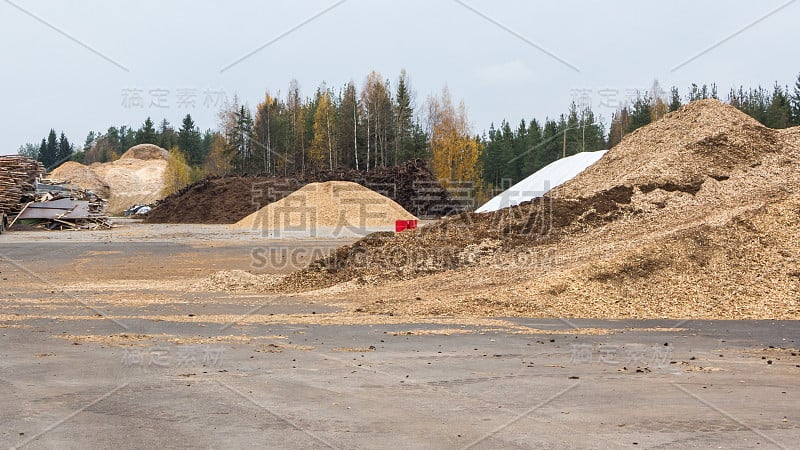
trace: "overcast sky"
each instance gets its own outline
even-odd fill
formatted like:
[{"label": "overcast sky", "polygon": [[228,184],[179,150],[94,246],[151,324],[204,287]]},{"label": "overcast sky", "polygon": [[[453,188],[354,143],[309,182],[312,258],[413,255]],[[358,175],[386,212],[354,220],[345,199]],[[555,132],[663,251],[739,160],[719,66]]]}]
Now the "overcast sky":
[{"label": "overcast sky", "polygon": [[322,80],[336,88],[353,79],[359,87],[371,69],[394,81],[402,68],[407,69],[420,106],[428,95],[448,85],[454,98],[465,100],[476,133],[505,118],[516,124],[521,118],[557,116],[577,97],[603,115],[607,125],[614,107],[635,89],[648,89],[656,77],[665,88],[677,84],[685,94],[690,83],[717,82],[723,94],[732,86],[793,84],[800,69],[800,2],[782,0],[744,1],[567,1],[429,0],[393,1],[358,0],[264,1],[106,1],[0,0],[0,52],[3,61],[0,154],[15,153],[20,144],[39,141],[52,128],[65,131],[69,138],[81,146],[89,130],[106,130],[110,125],[128,124],[138,127],[149,114],[156,123],[165,117],[176,126],[188,111],[202,129],[216,127],[216,113],[223,98],[237,94],[253,108],[268,90],[285,94],[289,81],[297,78],[305,95],[311,95]]}]

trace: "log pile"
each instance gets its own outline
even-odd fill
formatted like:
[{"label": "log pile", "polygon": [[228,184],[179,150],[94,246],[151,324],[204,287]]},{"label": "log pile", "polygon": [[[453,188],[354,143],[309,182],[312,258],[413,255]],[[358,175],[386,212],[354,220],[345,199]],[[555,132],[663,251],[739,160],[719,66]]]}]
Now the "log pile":
[{"label": "log pile", "polygon": [[20,156],[0,156],[0,211],[10,215],[19,210],[22,197],[26,192],[35,191],[35,180],[45,172],[45,167],[38,161]]}]

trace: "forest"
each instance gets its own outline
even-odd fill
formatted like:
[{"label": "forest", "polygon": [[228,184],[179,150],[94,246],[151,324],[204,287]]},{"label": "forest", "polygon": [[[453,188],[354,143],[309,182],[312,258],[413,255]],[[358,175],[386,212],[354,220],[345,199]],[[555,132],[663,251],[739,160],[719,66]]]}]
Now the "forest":
[{"label": "forest", "polygon": [[[693,84],[683,95],[676,86],[667,93],[655,81],[649,91],[639,92],[631,102],[620,106],[607,125],[588,107],[579,107],[573,102],[564,113],[553,117],[521,119],[515,123],[502,119],[484,132],[476,133],[469,120],[466,105],[453,99],[447,87],[419,102],[406,72],[402,71],[394,82],[373,70],[358,87],[353,81],[335,90],[322,83],[312,95],[304,95],[297,81],[290,82],[286,93],[266,91],[263,100],[253,108],[235,97],[220,110],[216,129],[200,131],[190,114],[186,114],[177,130],[165,119],[156,125],[149,116],[137,129],[127,125],[109,127],[105,132],[90,131],[79,149],[54,127],[41,142],[21,145],[18,153],[40,160],[50,169],[69,159],[87,164],[115,160],[133,145],[148,143],[181,153],[192,169],[191,179],[229,174],[275,174],[280,175],[334,168],[366,170],[381,166],[392,166],[412,159],[423,158],[443,183],[471,181],[487,190],[518,181],[563,156],[614,147],[627,134],[662,117],[687,102],[710,98],[721,99],[715,84]],[[772,89],[742,87],[730,90],[724,100],[771,128],[783,128],[800,125],[800,79],[799,75],[792,88],[776,83]]]}]

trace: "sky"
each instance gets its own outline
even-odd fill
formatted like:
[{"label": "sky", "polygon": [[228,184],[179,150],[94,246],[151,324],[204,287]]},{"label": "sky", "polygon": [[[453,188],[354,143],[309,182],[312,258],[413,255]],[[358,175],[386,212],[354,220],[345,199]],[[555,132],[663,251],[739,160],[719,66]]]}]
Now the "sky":
[{"label": "sky", "polygon": [[615,108],[638,91],[648,90],[655,78],[666,89],[675,84],[685,94],[692,83],[717,83],[723,95],[732,87],[783,84],[793,85],[800,71],[800,0],[613,1],[422,0],[392,1],[372,0],[240,1],[171,0],[110,1],[0,0],[0,56],[5,63],[0,75],[2,90],[0,154],[12,154],[25,142],[37,143],[53,128],[81,146],[90,130],[105,131],[109,126],[127,124],[138,128],[148,115],[157,123],[166,118],[177,128],[183,116],[191,114],[201,129],[216,128],[219,106],[235,95],[254,108],[267,93],[285,95],[290,80],[297,79],[305,96],[312,95],[321,82],[337,89],[352,80],[360,87],[372,69],[395,82],[402,68],[408,72],[420,111],[427,97],[447,85],[454,99],[464,101],[476,134],[505,119],[515,125],[522,119],[557,117],[574,101],[592,106],[608,123]]}]

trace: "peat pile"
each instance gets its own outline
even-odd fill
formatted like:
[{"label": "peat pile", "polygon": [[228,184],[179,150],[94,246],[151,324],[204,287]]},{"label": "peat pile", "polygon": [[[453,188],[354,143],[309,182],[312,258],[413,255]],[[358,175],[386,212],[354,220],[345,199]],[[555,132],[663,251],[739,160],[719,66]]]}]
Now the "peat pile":
[{"label": "peat pile", "polygon": [[381,313],[509,315],[624,318],[800,318],[800,187],[800,129],[770,130],[734,108],[713,100],[694,102],[651,125],[634,132],[590,168],[541,199],[492,213],[456,215],[432,226],[395,235],[387,233],[371,235],[285,278],[278,289],[305,292],[344,283],[355,289],[348,297],[362,300],[360,310]]},{"label": "peat pile", "polygon": [[306,184],[295,178],[280,178],[268,176],[224,176],[204,179],[187,186],[156,204],[146,218],[145,223],[189,223],[212,224],[230,224],[238,221],[268,204],[279,200]]},{"label": "peat pile", "polygon": [[150,223],[194,223],[227,224],[235,223],[270,203],[276,202],[309,183],[333,181],[349,181],[359,184],[391,199],[417,217],[441,217],[465,210],[467,207],[454,198],[441,185],[427,168],[422,160],[414,160],[395,167],[380,167],[366,172],[351,170],[327,170],[284,177],[260,175],[254,176],[231,176],[203,179],[164,199],[151,211],[146,220]]}]

